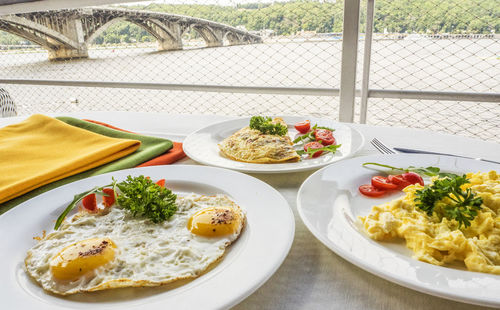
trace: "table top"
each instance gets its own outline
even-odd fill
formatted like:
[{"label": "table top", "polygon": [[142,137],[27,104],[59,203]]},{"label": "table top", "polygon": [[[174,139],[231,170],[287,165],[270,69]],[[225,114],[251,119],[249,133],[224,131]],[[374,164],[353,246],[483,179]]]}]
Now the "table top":
[{"label": "table top", "polygon": [[[249,174],[276,188],[286,199],[295,214],[295,238],[289,254],[281,266],[271,278],[255,292],[233,309],[455,309],[483,309],[483,307],[474,306],[424,294],[398,285],[373,275],[344,260],[331,251],[313,236],[302,222],[297,212],[296,200],[299,187],[307,177],[317,170],[303,172],[280,174]],[[435,152],[451,153],[464,156],[477,157],[500,161],[500,144],[470,138],[415,129],[349,124],[361,132],[366,138],[366,144],[356,156],[360,156],[379,153],[368,143],[374,136],[391,146],[431,150]],[[186,135],[197,129],[233,117],[210,115],[177,115],[128,112],[88,112],[86,113],[67,113],[63,115],[100,121],[125,129],[145,134],[169,138],[175,141],[182,141]],[[24,120],[26,116],[0,119],[0,127]],[[187,158],[182,160],[177,164],[197,164],[193,161]]]}]

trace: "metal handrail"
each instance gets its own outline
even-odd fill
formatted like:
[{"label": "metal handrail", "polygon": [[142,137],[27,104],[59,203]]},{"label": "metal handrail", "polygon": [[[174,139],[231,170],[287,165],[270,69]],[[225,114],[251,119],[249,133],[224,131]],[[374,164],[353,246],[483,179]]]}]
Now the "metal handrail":
[{"label": "metal handrail", "polygon": [[[314,96],[339,96],[340,92],[338,88],[285,87],[251,86],[206,85],[204,84],[183,84],[161,83],[125,82],[99,81],[67,80],[18,79],[17,79],[0,79],[0,84],[34,85],[41,86],[93,87],[100,88],[114,88],[147,89],[181,91],[212,92],[233,93],[266,94],[291,95]],[[369,89],[367,93],[367,97],[372,98],[389,98],[406,99],[429,100],[456,101],[487,102],[493,102],[500,103],[500,93],[453,92],[451,91],[431,91],[409,90]],[[362,94],[361,90],[355,90],[355,96],[359,98]]]}]

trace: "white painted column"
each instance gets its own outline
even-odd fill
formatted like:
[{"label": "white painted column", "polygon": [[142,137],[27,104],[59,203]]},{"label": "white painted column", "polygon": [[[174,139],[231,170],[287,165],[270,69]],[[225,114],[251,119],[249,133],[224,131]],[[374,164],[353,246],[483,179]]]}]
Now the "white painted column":
[{"label": "white painted column", "polygon": [[359,20],[360,0],[345,0],[344,5],[344,10],[343,33],[341,74],[340,91],[340,95],[339,120],[342,122],[353,122],[354,118],[354,112],[356,88],[356,76],[357,56],[359,29]]},{"label": "white painted column", "polygon": [[372,40],[373,32],[374,10],[374,6],[375,0],[367,0],[367,9],[366,24],[363,63],[362,82],[361,91],[360,114],[360,123],[366,124],[367,112],[369,85],[370,66],[371,58]]}]

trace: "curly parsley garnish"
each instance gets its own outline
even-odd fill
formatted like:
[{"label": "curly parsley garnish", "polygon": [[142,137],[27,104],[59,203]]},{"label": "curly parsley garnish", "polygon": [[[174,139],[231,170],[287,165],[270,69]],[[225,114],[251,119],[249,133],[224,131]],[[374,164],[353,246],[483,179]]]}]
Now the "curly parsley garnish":
[{"label": "curly parsley garnish", "polygon": [[254,116],[250,119],[250,123],[249,127],[252,129],[258,130],[262,132],[263,134],[278,135],[283,136],[287,134],[288,130],[287,126],[283,125],[279,123],[273,123],[271,117]]},{"label": "curly parsley garnish", "polygon": [[[418,208],[425,212],[430,216],[435,213],[441,218],[446,218],[449,220],[457,220],[460,229],[461,226],[467,227],[471,225],[471,221],[477,216],[477,211],[481,210],[482,198],[475,195],[470,188],[462,190],[461,186],[465,184],[470,183],[464,174],[463,176],[447,177],[435,180],[433,184],[425,186],[422,190],[415,191],[416,198],[414,200]],[[441,209],[437,208],[437,203],[448,197],[452,203],[444,205]]]},{"label": "curly parsley garnish", "polygon": [[87,195],[95,193],[107,196],[102,190],[106,187],[112,186],[116,196],[117,188],[121,192],[117,195],[116,200],[119,206],[130,211],[135,216],[144,216],[149,218],[155,223],[161,222],[171,217],[177,210],[176,200],[177,196],[170,190],[153,182],[150,178],[142,176],[134,177],[129,175],[125,181],[117,182],[113,179],[113,183],[105,186],[97,187],[79,194],[75,195],[73,200],[66,208],[56,221],[55,230],[59,228],[67,214],[76,207],[79,202]]},{"label": "curly parsley garnish", "polygon": [[155,184],[152,180],[141,175],[137,177],[128,176],[126,180],[115,185],[121,192],[117,198],[118,205],[125,209],[131,211],[134,216],[138,215],[147,217],[155,223],[161,222],[169,218],[177,211],[177,207],[175,203],[177,196],[170,190],[164,187]]}]

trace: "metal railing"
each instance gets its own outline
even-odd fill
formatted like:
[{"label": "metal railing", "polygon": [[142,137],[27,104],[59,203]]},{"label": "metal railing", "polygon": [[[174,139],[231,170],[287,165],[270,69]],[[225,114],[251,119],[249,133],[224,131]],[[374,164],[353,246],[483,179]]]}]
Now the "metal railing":
[{"label": "metal railing", "polygon": [[[43,52],[18,54],[8,51],[0,55],[0,84],[5,86],[19,106],[19,113],[89,110],[140,110],[185,113],[206,113],[243,115],[255,113],[296,114],[309,114],[332,117],[340,120],[382,125],[416,127],[466,135],[500,142],[500,63],[490,55],[500,55],[500,38],[494,34],[452,35],[418,34],[374,34],[371,26],[376,8],[373,0],[365,2],[349,1],[337,4],[344,6],[344,13],[350,18],[343,20],[343,37],[333,32],[327,35],[301,32],[294,35],[265,37],[264,44],[204,49],[197,48],[196,39],[192,39],[190,49],[180,52],[156,53],[152,44],[139,44],[95,46],[89,50],[90,60],[49,63],[43,59]],[[472,61],[462,58],[464,54],[485,57]],[[442,71],[435,84],[434,66]],[[404,57],[408,51],[415,51],[410,62]],[[360,58],[356,52],[358,43],[364,52]],[[357,11],[362,17],[361,27],[357,20]],[[465,67],[457,60],[465,59]],[[429,54],[432,62],[425,60]]]}]

